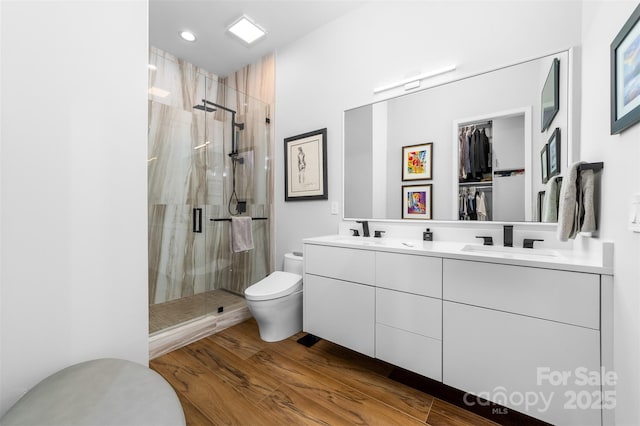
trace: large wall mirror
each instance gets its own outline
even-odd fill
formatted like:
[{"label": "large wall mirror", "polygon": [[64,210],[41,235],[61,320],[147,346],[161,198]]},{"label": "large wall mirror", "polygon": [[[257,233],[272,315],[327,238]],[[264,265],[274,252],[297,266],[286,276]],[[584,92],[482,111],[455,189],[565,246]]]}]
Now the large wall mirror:
[{"label": "large wall mirror", "polygon": [[[543,166],[547,167],[550,137],[554,146],[554,166],[562,172],[568,167],[570,156],[569,99],[570,51],[566,51],[457,80],[441,85],[345,111],[344,120],[344,219],[379,219],[393,220],[407,218],[407,197],[415,196],[418,204],[426,202],[427,215],[418,213],[414,217],[446,221],[457,220],[488,220],[510,222],[541,222],[539,210],[549,173]],[[550,84],[558,86],[557,112],[546,130],[542,131],[542,117],[548,102],[542,91]],[[417,151],[428,146],[428,152],[415,152],[416,161],[426,161],[430,179],[416,173],[417,179],[407,179],[407,153],[413,145]],[[420,199],[419,192],[428,187],[427,199]],[[557,64],[559,72],[549,72]]]}]

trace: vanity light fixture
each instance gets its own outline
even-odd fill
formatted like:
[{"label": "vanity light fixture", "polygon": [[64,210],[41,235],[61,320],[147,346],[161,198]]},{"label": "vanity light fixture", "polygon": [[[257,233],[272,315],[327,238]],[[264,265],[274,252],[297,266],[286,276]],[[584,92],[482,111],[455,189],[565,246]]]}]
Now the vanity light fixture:
[{"label": "vanity light fixture", "polygon": [[195,42],[196,40],[196,35],[192,32],[187,30],[180,32],[180,37],[184,40],[188,42]]},{"label": "vanity light fixture", "polygon": [[449,72],[453,71],[457,68],[454,64],[443,68],[432,71],[407,78],[393,83],[375,88],[373,90],[374,93],[378,93],[401,86],[405,85],[405,90],[409,90],[414,89],[420,87],[420,81],[425,79]]},{"label": "vanity light fixture", "polygon": [[245,15],[243,15],[230,26],[227,30],[234,35],[239,38],[248,45],[253,43],[263,37],[267,32],[261,28]]}]

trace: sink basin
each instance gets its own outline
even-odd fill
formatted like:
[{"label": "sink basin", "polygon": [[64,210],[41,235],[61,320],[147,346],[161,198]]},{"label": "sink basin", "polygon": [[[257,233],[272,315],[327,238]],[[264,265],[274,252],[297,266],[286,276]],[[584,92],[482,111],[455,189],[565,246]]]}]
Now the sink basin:
[{"label": "sink basin", "polygon": [[490,255],[507,258],[512,258],[548,260],[560,257],[560,255],[557,251],[545,249],[528,249],[515,247],[493,246],[489,246],[474,244],[467,244],[460,250],[466,252]]}]

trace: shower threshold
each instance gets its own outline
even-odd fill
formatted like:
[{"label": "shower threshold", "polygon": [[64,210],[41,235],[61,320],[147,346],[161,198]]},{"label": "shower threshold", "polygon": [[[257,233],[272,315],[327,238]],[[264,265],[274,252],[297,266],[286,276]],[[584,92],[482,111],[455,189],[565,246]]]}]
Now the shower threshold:
[{"label": "shower threshold", "polygon": [[[252,317],[243,297],[234,294],[223,290],[215,290],[208,292],[160,304],[150,306],[149,325],[150,329],[149,344],[149,355],[150,359],[154,358],[189,344],[195,341],[216,333]],[[202,312],[204,305],[211,312],[195,317],[194,312]],[[224,307],[222,312],[218,312],[220,307]]]}]

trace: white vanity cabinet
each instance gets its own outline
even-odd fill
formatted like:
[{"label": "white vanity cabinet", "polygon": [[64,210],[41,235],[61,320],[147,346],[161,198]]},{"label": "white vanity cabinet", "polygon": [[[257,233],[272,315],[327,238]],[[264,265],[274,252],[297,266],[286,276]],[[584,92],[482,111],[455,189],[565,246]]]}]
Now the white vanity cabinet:
[{"label": "white vanity cabinet", "polygon": [[599,374],[611,372],[612,276],[604,266],[582,265],[579,258],[566,257],[564,262],[499,259],[490,256],[466,255],[451,244],[398,243],[354,238],[352,248],[344,243],[329,244],[321,237],[304,241],[304,331],[438,381],[464,392],[467,404],[478,404],[490,401],[553,424],[589,426],[611,423],[611,410],[601,410],[615,405],[615,390],[610,383],[600,383]]},{"label": "white vanity cabinet", "polygon": [[408,255],[383,252],[376,252],[376,296],[375,357],[430,378],[440,381],[442,376],[442,258]]},{"label": "white vanity cabinet", "polygon": [[572,425],[600,425],[602,400],[599,384],[585,384],[587,375],[600,372],[600,275],[517,266],[444,259],[443,272],[443,383],[555,424]]},{"label": "white vanity cabinet", "polygon": [[307,332],[369,356],[374,357],[375,292],[374,284],[375,262],[375,255],[373,251],[314,245],[304,245],[305,268],[303,300],[303,329]]}]

